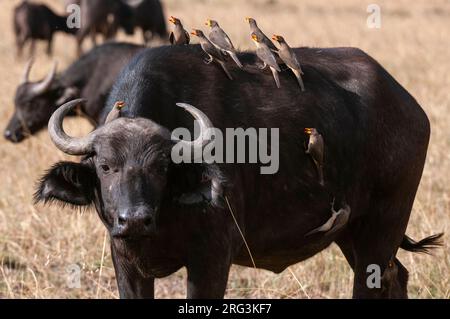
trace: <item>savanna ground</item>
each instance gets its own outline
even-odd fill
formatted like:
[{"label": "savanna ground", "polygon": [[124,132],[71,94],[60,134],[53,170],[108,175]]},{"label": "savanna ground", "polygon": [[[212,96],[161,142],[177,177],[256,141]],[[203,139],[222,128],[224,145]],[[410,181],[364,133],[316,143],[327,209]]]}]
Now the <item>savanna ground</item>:
[{"label": "savanna ground", "polygon": [[[450,233],[450,154],[450,140],[448,130],[450,122],[450,58],[449,53],[450,1],[376,1],[381,9],[381,29],[371,29],[366,26],[367,6],[374,1],[342,0],[332,3],[324,0],[305,1],[289,0],[202,0],[163,0],[166,16],[173,15],[181,18],[187,28],[203,27],[205,18],[216,18],[241,50],[253,48],[244,16],[255,17],[265,32],[283,34],[290,44],[315,47],[355,46],[363,49],[379,61],[420,103],[428,115],[432,125],[432,135],[425,169],[412,213],[407,233],[417,239],[439,232]],[[35,180],[54,162],[68,158],[53,147],[46,130],[17,146],[0,139],[0,298],[118,298],[110,254],[104,228],[93,211],[77,213],[72,210],[31,204]],[[334,244],[329,249],[302,263],[293,266],[280,274],[234,266],[231,272],[226,296],[240,298],[347,298],[351,296],[353,275],[342,254]],[[432,256],[400,252],[398,257],[410,271],[409,295],[413,298],[450,298],[450,264],[449,239],[445,238],[445,246]],[[0,74],[0,126],[2,131],[13,111],[13,96],[25,63],[14,56],[11,14],[13,6],[20,1],[0,0]],[[185,270],[181,271],[156,283],[156,296],[160,298],[185,297]],[[61,68],[68,65],[75,59],[75,40],[63,35],[57,35],[55,43],[55,55]],[[39,79],[48,71],[52,61],[43,54],[45,48],[41,43],[37,51],[37,62],[32,72],[32,78]],[[84,134],[92,128],[85,120],[79,118],[67,120],[68,130],[74,134]],[[69,269],[75,265],[81,268],[81,288],[69,288],[67,282]],[[61,1],[47,1],[57,12],[63,12]],[[135,36],[131,41],[140,42],[140,36]]]}]

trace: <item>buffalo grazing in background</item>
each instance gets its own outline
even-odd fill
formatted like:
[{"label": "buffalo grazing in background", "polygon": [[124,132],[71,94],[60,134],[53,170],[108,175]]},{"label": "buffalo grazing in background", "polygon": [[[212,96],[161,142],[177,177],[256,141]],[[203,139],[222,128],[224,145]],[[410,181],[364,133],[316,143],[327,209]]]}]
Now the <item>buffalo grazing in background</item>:
[{"label": "buffalo grazing in background", "polygon": [[124,8],[118,12],[118,25],[126,28],[131,20],[132,28],[137,28],[142,30],[143,38],[146,45],[156,36],[166,41],[168,36],[166,23],[162,6],[160,0],[142,0],[125,1],[128,5],[128,9]]},{"label": "buffalo grazing in background", "polygon": [[57,75],[55,67],[42,82],[30,82],[29,77],[32,63],[27,64],[21,83],[16,90],[14,101],[15,105],[15,111],[6,128],[4,134],[5,138],[12,142],[16,143],[46,127],[50,116],[57,107],[71,99],[79,97],[86,97],[89,101],[81,111],[94,123],[98,123],[101,112],[108,94],[117,76],[121,70],[135,54],[145,47],[123,43],[109,43],[94,48],[76,61],[64,71]]},{"label": "buffalo grazing in background", "polygon": [[52,52],[53,36],[55,32],[63,32],[74,35],[78,30],[75,28],[69,28],[66,21],[67,17],[58,15],[45,5],[41,4],[34,4],[24,0],[14,9],[13,23],[16,42],[17,54],[21,57],[24,45],[28,42],[31,42],[30,53],[34,55],[36,40],[43,40],[47,41],[47,54],[51,56]]}]

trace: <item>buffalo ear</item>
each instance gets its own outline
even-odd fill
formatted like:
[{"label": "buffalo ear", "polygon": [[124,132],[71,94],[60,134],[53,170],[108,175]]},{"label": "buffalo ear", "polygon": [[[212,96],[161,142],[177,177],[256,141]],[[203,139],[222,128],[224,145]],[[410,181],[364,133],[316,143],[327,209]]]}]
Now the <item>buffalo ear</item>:
[{"label": "buffalo ear", "polygon": [[59,201],[65,204],[69,204],[77,206],[83,206],[92,204],[94,199],[95,189],[95,184],[96,176],[94,170],[89,166],[83,163],[63,162],[59,162],[46,172],[44,176],[39,180],[34,197],[35,203],[40,202]]}]

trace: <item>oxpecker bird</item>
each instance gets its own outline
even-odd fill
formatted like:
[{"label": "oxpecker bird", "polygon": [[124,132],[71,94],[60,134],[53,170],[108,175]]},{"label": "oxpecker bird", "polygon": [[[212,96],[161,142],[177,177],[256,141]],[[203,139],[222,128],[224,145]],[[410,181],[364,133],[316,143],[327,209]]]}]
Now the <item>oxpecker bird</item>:
[{"label": "oxpecker bird", "polygon": [[307,233],[305,236],[308,236],[320,232],[325,232],[325,235],[330,235],[335,232],[339,230],[347,224],[351,211],[350,207],[346,203],[342,208],[337,211],[334,210],[334,199],[331,206],[332,216],[328,220],[328,221],[321,226]]},{"label": "oxpecker bird", "polygon": [[261,69],[265,69],[268,65],[272,73],[275,81],[278,88],[280,88],[280,82],[278,74],[281,70],[277,63],[276,59],[274,55],[268,46],[263,42],[261,37],[254,33],[252,33],[251,36],[252,39],[255,43],[257,48],[256,53],[259,59],[264,63]]},{"label": "oxpecker bird", "polygon": [[258,26],[256,20],[250,17],[246,17],[246,19],[249,23],[251,31],[251,33],[254,33],[259,36],[266,45],[273,51],[278,51],[277,47],[273,44],[271,40],[264,34]]},{"label": "oxpecker bird", "polygon": [[278,54],[281,59],[292,71],[295,75],[299,84],[301,91],[305,90],[303,81],[301,75],[304,75],[299,62],[295,53],[282,36],[277,35],[273,35],[272,39],[278,42],[281,48],[278,50]]},{"label": "oxpecker bird", "polygon": [[171,44],[174,45],[185,44],[185,45],[189,44],[190,40],[190,37],[188,32],[184,29],[182,24],[180,20],[179,19],[172,16],[168,20],[175,25],[174,29],[170,34],[169,39]]},{"label": "oxpecker bird", "polygon": [[309,137],[309,141],[306,153],[311,156],[317,168],[318,174],[319,182],[323,187],[324,183],[323,170],[324,148],[324,143],[322,135],[314,128],[305,128],[304,131]]},{"label": "oxpecker bird", "polygon": [[222,68],[230,80],[232,80],[233,79],[231,75],[226,67],[225,62],[225,56],[220,49],[219,49],[211,43],[211,42],[204,34],[201,30],[193,29],[191,33],[193,35],[197,36],[199,39],[200,44],[204,52],[209,56],[209,60],[204,61],[208,64],[215,60]]},{"label": "oxpecker bird", "polygon": [[108,115],[105,121],[105,124],[109,123],[116,119],[120,117],[122,108],[125,106],[125,102],[121,101],[117,101],[114,105],[112,109]]},{"label": "oxpecker bird", "polygon": [[234,60],[237,65],[241,68],[243,67],[242,63],[239,60],[236,54],[236,51],[231,41],[228,36],[220,27],[218,23],[214,20],[208,19],[205,24],[211,28],[209,35],[209,40],[217,47],[221,50],[225,52]]}]

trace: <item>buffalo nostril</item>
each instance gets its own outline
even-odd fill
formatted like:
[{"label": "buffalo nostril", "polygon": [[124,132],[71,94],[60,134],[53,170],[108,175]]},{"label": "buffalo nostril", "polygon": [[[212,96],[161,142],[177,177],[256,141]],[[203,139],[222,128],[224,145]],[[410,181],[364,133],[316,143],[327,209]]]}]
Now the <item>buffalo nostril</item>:
[{"label": "buffalo nostril", "polygon": [[7,139],[11,137],[12,134],[10,130],[6,130],[4,133],[5,138],[7,138]]},{"label": "buffalo nostril", "polygon": [[118,224],[122,226],[126,225],[127,221],[127,219],[125,217],[121,216],[119,216],[118,219]]},{"label": "buffalo nostril", "polygon": [[145,226],[150,226],[152,223],[152,218],[148,216],[149,217],[145,217],[143,220],[144,227]]}]

